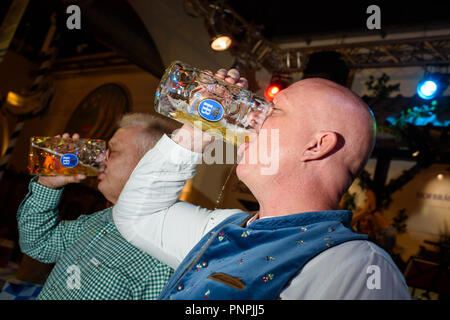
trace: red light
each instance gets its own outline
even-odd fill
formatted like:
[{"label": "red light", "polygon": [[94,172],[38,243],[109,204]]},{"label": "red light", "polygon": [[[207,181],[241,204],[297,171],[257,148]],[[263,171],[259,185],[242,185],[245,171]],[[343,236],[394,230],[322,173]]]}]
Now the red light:
[{"label": "red light", "polygon": [[289,77],[285,75],[275,74],[273,74],[270,82],[264,93],[265,98],[269,101],[272,101],[277,94],[288,86],[288,83]]},{"label": "red light", "polygon": [[280,91],[278,87],[272,87],[270,91],[272,95],[274,95]]},{"label": "red light", "polygon": [[265,91],[265,97],[270,101],[272,101],[277,93],[281,90],[279,85],[273,84],[272,83]]}]

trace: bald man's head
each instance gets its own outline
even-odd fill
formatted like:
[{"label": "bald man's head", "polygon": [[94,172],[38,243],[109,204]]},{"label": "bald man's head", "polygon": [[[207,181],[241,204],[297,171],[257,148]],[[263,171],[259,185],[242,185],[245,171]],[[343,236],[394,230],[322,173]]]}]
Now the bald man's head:
[{"label": "bald man's head", "polygon": [[[358,96],[348,89],[333,82],[324,79],[312,78],[296,82],[278,94],[274,100],[274,108],[263,124],[262,131],[277,131],[280,135],[273,135],[269,132],[264,139],[261,132],[256,140],[250,143],[246,152],[250,154],[258,152],[261,156],[261,149],[267,149],[265,153],[270,155],[276,149],[279,168],[275,175],[266,178],[261,174],[262,162],[256,165],[240,164],[237,169],[238,176],[250,189],[254,193],[264,193],[266,190],[257,190],[268,183],[272,186],[286,191],[305,188],[305,184],[311,187],[315,186],[320,190],[323,184],[338,195],[343,193],[364,167],[374,146],[376,129],[373,115],[369,108]],[[277,149],[273,147],[276,136]]]},{"label": "bald man's head", "polygon": [[336,147],[342,150],[334,150],[343,164],[348,167],[354,178],[364,167],[374,147],[376,131],[375,119],[371,110],[360,97],[347,88],[328,80],[317,78],[310,78],[295,83],[278,94],[274,101],[275,107],[279,104],[289,105],[293,109],[303,114],[301,118],[305,120],[300,124],[305,131],[312,135],[318,132],[334,132],[340,137]]}]

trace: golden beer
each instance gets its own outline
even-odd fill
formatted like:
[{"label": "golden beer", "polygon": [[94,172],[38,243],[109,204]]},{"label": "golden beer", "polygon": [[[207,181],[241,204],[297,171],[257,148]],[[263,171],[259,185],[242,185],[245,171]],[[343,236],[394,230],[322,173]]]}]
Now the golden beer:
[{"label": "golden beer", "polygon": [[78,139],[74,140],[70,138],[46,137],[35,136],[30,139],[30,146],[28,166],[29,172],[34,175],[72,175],[83,174],[87,176],[97,176],[102,168],[105,157],[106,145],[105,141],[97,139]]},{"label": "golden beer", "polygon": [[187,123],[192,125],[217,137],[222,139],[227,142],[238,146],[244,142],[248,142],[248,131],[244,129],[234,126],[227,125],[226,123],[220,122],[213,122],[205,120],[199,116],[194,114],[187,114],[181,111],[177,110],[176,111],[169,113],[170,117],[182,123]]}]

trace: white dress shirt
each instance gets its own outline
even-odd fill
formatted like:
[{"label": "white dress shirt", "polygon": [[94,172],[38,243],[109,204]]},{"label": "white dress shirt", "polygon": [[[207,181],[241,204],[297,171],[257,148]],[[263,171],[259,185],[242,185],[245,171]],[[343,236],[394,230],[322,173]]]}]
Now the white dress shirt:
[{"label": "white dress shirt", "polygon": [[[196,165],[202,160],[202,155],[188,150],[180,146],[165,134],[153,149],[143,157],[132,173],[113,209],[113,218],[117,228],[124,237],[135,246],[173,268],[177,268],[183,259],[204,235],[221,222],[230,216],[241,211],[240,209],[210,210],[177,200],[186,180],[195,176]],[[354,240],[333,247],[322,252],[308,262],[286,286],[279,295],[281,299],[410,299],[409,290],[402,275],[388,254],[370,241]]]}]

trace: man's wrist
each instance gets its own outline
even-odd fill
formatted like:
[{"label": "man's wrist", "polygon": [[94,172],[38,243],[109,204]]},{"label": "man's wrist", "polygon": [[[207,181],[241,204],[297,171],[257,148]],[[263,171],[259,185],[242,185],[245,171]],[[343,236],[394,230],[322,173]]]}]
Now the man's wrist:
[{"label": "man's wrist", "polygon": [[64,186],[56,186],[46,181],[45,182],[45,177],[39,176],[34,182],[38,183],[40,185],[49,189],[56,190],[62,190]]},{"label": "man's wrist", "polygon": [[[34,201],[42,206],[52,208],[57,206],[60,200],[64,187],[57,189],[53,189],[39,183],[38,182],[38,176],[31,179],[29,188],[31,196],[36,200]],[[45,205],[42,204],[45,202]]]},{"label": "man's wrist", "polygon": [[214,141],[214,137],[197,128],[190,125],[184,125],[181,129],[176,130],[172,133],[170,138],[179,145],[186,149],[187,149],[193,152],[199,153],[203,153],[206,147]]},{"label": "man's wrist", "polygon": [[159,149],[157,151],[167,156],[167,161],[172,164],[179,165],[183,165],[183,168],[187,168],[186,165],[190,166],[191,165],[196,166],[201,163],[203,156],[201,152],[196,152],[189,149],[185,147],[178,143],[173,139],[170,136],[166,135],[163,139],[161,146],[155,146],[155,149]]}]

